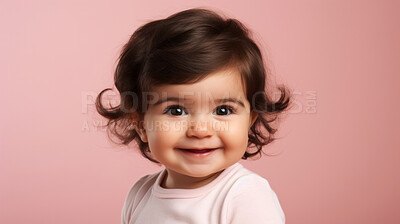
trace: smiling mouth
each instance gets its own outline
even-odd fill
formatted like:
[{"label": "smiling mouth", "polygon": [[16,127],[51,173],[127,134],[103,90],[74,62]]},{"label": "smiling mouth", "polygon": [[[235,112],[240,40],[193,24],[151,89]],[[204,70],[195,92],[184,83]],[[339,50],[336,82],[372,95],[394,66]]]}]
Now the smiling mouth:
[{"label": "smiling mouth", "polygon": [[189,149],[177,148],[177,149],[190,152],[195,153],[204,153],[212,151],[218,149],[218,148],[202,149]]}]

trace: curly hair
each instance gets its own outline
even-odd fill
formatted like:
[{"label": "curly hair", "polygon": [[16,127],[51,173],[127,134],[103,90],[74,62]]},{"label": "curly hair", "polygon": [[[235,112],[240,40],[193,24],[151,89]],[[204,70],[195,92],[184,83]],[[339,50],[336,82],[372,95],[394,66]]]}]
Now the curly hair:
[{"label": "curly hair", "polygon": [[[275,140],[274,133],[278,130],[272,127],[270,123],[274,121],[281,112],[288,109],[291,99],[289,90],[283,86],[278,87],[280,95],[279,99],[274,103],[271,96],[266,93],[266,79],[268,68],[264,65],[262,55],[257,45],[252,39],[250,30],[239,21],[231,18],[225,18],[210,10],[202,8],[193,8],[172,15],[164,19],[156,20],[147,23],[138,28],[132,35],[129,40],[124,46],[119,57],[114,76],[115,85],[120,94],[120,105],[106,109],[101,102],[102,95],[112,88],[107,88],[100,92],[96,99],[96,108],[99,114],[108,119],[107,125],[107,133],[116,136],[122,144],[126,145],[135,140],[139,147],[141,154],[152,162],[160,163],[150,156],[150,150],[147,142],[143,142],[135,128],[132,128],[132,113],[143,117],[146,110],[146,100],[143,93],[158,85],[165,84],[184,84],[197,82],[211,73],[225,68],[234,66],[241,75],[242,80],[246,88],[246,96],[251,105],[251,110],[257,112],[258,116],[248,132],[248,148],[254,145],[257,151],[251,152],[247,149],[242,158],[243,160],[262,153],[262,147]],[[262,133],[264,128],[268,133]]]}]

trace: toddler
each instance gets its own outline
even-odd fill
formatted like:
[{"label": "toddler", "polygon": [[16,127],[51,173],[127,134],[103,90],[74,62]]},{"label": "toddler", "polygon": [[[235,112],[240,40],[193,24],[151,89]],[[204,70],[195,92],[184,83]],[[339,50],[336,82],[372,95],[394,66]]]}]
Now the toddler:
[{"label": "toddler", "polygon": [[285,216],[277,197],[266,179],[245,168],[239,161],[261,154],[262,147],[273,141],[273,135],[276,131],[271,125],[278,115],[289,108],[290,92],[284,87],[279,87],[281,97],[275,102],[266,92],[266,71],[260,50],[250,36],[250,32],[242,23],[235,19],[228,19],[210,10],[202,8],[195,8],[179,12],[164,19],[149,22],[136,30],[123,48],[115,73],[115,84],[121,96],[120,105],[106,109],[101,102],[101,95],[110,88],[103,90],[96,99],[96,107],[99,113],[108,119],[108,131],[118,138],[126,145],[133,141],[137,143],[141,153],[147,159],[164,167],[162,171],[144,176],[133,185],[127,194],[122,211],[122,224],[151,224],[155,223],[172,224],[188,223],[215,224],[280,224],[285,222]]}]

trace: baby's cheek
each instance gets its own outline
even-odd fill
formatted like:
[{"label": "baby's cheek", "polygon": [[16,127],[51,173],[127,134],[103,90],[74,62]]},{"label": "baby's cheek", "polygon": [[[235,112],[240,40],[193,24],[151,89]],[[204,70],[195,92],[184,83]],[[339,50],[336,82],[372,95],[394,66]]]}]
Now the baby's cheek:
[{"label": "baby's cheek", "polygon": [[228,129],[220,133],[223,135],[224,142],[227,147],[228,145],[230,149],[240,150],[244,150],[247,148],[248,136],[248,131],[245,126],[242,126],[246,123],[244,122],[235,122],[237,123],[232,123],[230,124]]},{"label": "baby's cheek", "polygon": [[184,120],[180,121],[172,121],[166,122],[166,125],[165,125],[168,129],[169,132],[175,134],[173,135],[180,134],[181,134],[185,132],[188,126],[188,122]]}]

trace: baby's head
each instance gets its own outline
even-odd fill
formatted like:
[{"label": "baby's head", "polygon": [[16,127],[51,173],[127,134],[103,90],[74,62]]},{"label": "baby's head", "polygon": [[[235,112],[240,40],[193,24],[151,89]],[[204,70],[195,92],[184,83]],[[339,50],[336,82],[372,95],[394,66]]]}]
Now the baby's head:
[{"label": "baby's head", "polygon": [[[101,97],[104,92],[112,89],[105,89],[97,97],[96,104],[98,112],[108,119],[108,130],[126,145],[133,141],[137,142],[142,154],[151,161],[171,167],[182,166],[182,158],[193,162],[211,160],[219,155],[225,158],[225,166],[262,153],[262,147],[276,139],[272,135],[277,131],[270,124],[282,112],[288,108],[290,100],[289,91],[283,87],[279,88],[281,94],[276,103],[266,91],[265,82],[268,69],[264,65],[261,53],[257,45],[250,37],[250,31],[241,23],[234,19],[226,19],[211,11],[197,8],[180,12],[165,19],[150,22],[137,29],[122,50],[115,73],[115,84],[121,96],[121,105],[107,109],[101,103]],[[176,168],[176,172],[185,172]]]}]

